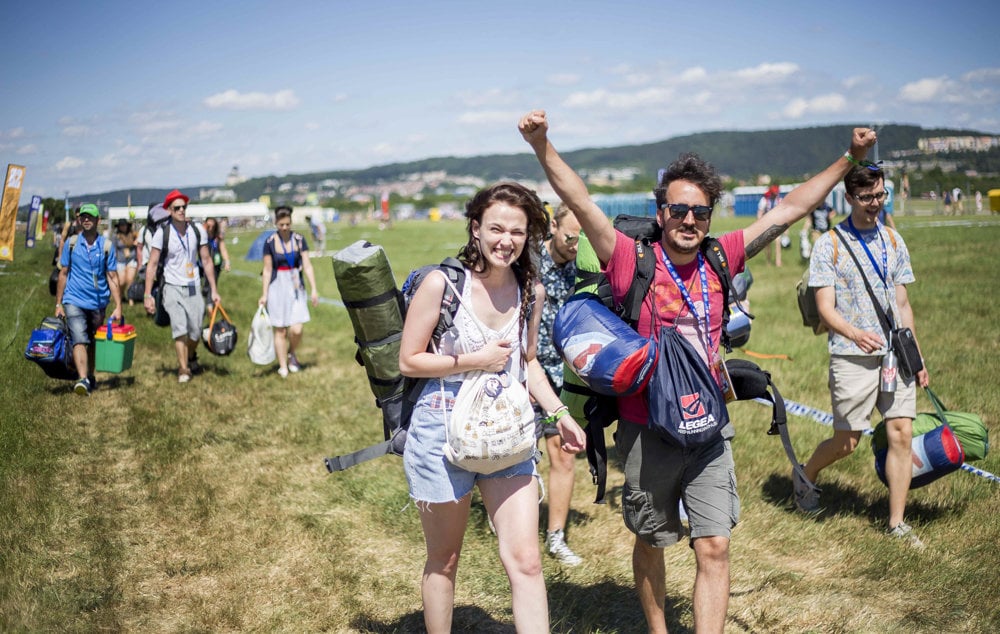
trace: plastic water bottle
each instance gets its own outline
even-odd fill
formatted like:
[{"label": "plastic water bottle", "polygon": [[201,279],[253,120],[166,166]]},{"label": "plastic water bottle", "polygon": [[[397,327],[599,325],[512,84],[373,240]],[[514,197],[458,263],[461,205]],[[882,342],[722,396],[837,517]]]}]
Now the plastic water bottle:
[{"label": "plastic water bottle", "polygon": [[895,353],[890,349],[883,358],[881,367],[880,382],[880,392],[885,393],[894,393],[896,389],[898,369],[898,363]]}]

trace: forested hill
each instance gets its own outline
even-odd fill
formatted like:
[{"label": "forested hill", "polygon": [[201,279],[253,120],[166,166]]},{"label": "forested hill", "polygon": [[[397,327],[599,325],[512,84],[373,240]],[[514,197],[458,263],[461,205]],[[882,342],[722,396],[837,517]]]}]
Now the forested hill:
[{"label": "forested hill", "polygon": [[[847,148],[852,128],[866,124],[838,125],[780,130],[706,132],[682,136],[647,144],[564,151],[564,157],[576,170],[587,171],[605,168],[635,167],[643,177],[652,179],[658,170],[684,152],[695,152],[714,164],[721,174],[736,180],[749,180],[760,174],[767,174],[779,180],[799,180],[824,168]],[[358,170],[339,170],[252,178],[234,187],[239,201],[253,200],[284,182],[317,184],[329,178],[360,185],[372,185],[399,180],[404,176],[419,173],[443,171],[453,177],[472,176],[492,181],[504,178],[541,180],[543,174],[532,153],[429,158],[423,160],[380,165]],[[879,156],[890,160],[895,152],[908,152],[910,160],[919,159],[917,144],[919,138],[957,136],[991,136],[984,132],[956,129],[929,129],[918,126],[889,124],[879,128]],[[937,154],[932,158],[952,160],[958,170],[976,170],[981,174],[1000,173],[1000,149],[994,148],[988,152],[969,152]],[[84,195],[81,200],[101,199],[112,205],[123,205],[130,193],[133,201],[160,200],[171,187],[127,190]],[[200,188],[185,184],[184,188],[193,192]],[[221,183],[202,185],[202,187],[220,187]],[[552,140],[559,146],[557,134]]]},{"label": "forested hill", "polygon": [[[564,152],[564,157],[577,170],[636,166],[643,174],[653,175],[682,152],[694,152],[713,163],[720,172],[736,179],[747,179],[762,173],[782,178],[795,178],[814,173],[830,164],[839,153],[847,149],[852,128],[866,124],[840,125],[782,130],[706,132],[677,137],[648,144],[586,149]],[[501,155],[483,155],[471,157],[439,157],[410,162],[386,164],[359,170],[343,170],[306,174],[291,174],[281,178],[286,181],[313,182],[328,178],[353,180],[365,184],[394,180],[405,174],[436,171],[444,171],[452,175],[472,175],[489,181],[504,178],[543,178],[542,171],[531,153]],[[982,132],[954,129],[928,129],[911,125],[887,125],[879,129],[879,150],[881,158],[888,158],[893,151],[916,151],[918,138],[945,136],[989,136]],[[236,189],[242,199],[263,187],[268,178],[256,178],[241,185]],[[1000,163],[1000,153],[989,153],[994,155],[993,162]],[[980,171],[989,171],[985,165],[979,165]]]}]

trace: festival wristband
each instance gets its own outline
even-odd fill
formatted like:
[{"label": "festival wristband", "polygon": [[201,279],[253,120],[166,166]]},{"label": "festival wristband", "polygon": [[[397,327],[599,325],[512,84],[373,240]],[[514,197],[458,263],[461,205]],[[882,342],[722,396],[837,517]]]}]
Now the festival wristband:
[{"label": "festival wristband", "polygon": [[863,164],[852,156],[849,150],[844,153],[843,157],[848,160],[852,164],[858,166],[863,166]]},{"label": "festival wristband", "polygon": [[566,405],[562,405],[549,415],[545,420],[545,424],[551,424],[555,423],[564,416],[569,414],[569,409]]}]

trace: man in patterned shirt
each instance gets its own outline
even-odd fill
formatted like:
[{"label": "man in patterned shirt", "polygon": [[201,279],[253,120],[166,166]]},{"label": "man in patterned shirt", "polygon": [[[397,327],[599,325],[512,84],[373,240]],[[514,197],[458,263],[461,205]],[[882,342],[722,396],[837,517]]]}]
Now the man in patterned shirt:
[{"label": "man in patterned shirt", "polygon": [[[563,303],[572,294],[576,273],[575,260],[581,228],[579,223],[566,205],[561,203],[550,222],[550,238],[544,242],[539,253],[539,271],[546,297],[543,307],[537,349],[537,358],[545,370],[551,384],[558,395],[563,383],[563,361],[553,345],[552,328],[556,314]],[[544,412],[536,406],[536,435],[540,438],[544,436],[550,463],[548,494],[549,499],[546,545],[550,554],[566,565],[575,566],[583,561],[566,544],[564,532],[569,510],[574,483],[574,455],[563,451],[560,446],[560,438],[554,422],[546,422]]]},{"label": "man in patterned shirt", "polygon": [[[895,230],[877,222],[886,193],[883,171],[873,164],[864,162],[853,168],[844,179],[846,199],[853,209],[847,219],[838,225],[835,239],[829,232],[820,236],[814,247],[810,263],[809,287],[816,287],[816,302],[822,321],[829,329],[828,344],[830,359],[829,379],[834,417],[834,435],[820,444],[803,468],[807,481],[793,471],[795,505],[805,513],[819,510],[819,488],[814,484],[820,471],[854,452],[863,430],[869,428],[872,410],[876,408],[885,419],[889,444],[885,470],[889,491],[889,534],[906,540],[918,547],[923,545],[903,519],[911,477],[911,447],[912,421],[916,414],[916,386],[926,387],[930,382],[926,368],[907,380],[899,376],[894,393],[880,392],[881,362],[886,353],[885,335],[861,276],[867,278],[885,313],[891,317],[896,326],[915,330],[913,313],[905,286],[915,281],[909,254],[903,239]],[[861,264],[861,272],[847,251],[849,247]]]}]

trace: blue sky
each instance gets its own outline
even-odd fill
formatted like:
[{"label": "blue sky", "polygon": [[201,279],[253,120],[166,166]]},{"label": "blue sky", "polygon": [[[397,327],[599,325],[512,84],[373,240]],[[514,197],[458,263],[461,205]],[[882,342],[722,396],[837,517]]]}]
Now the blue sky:
[{"label": "blue sky", "polygon": [[903,123],[1000,131],[1000,4],[993,2],[675,2],[671,1],[477,2],[214,2],[5,2],[0,83],[0,161],[27,166],[24,193],[58,197],[133,187],[167,187],[222,183],[233,164],[246,176],[278,175],[367,166],[432,157],[527,151],[515,128],[519,115],[536,106],[549,111],[555,145],[562,150],[650,142],[699,131],[771,129],[846,122]]}]

